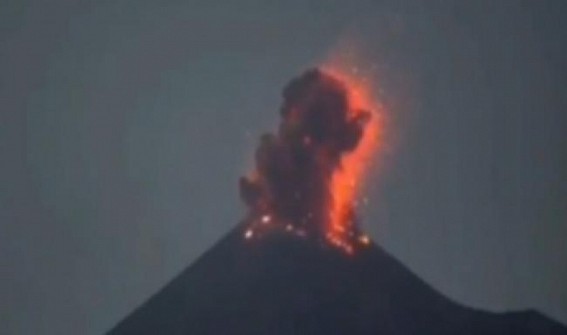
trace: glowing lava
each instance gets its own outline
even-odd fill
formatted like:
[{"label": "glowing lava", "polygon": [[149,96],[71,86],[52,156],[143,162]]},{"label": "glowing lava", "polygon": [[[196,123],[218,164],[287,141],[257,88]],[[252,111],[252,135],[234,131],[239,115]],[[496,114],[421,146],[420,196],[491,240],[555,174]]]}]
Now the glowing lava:
[{"label": "glowing lava", "polygon": [[360,232],[355,214],[356,198],[360,190],[364,173],[379,143],[381,109],[371,98],[369,81],[356,77],[352,72],[342,71],[340,67],[328,65],[318,69],[309,70],[291,81],[282,92],[284,100],[280,110],[281,120],[277,133],[263,135],[256,153],[256,167],[250,176],[240,179],[240,189],[242,198],[249,208],[248,225],[245,235],[246,239],[261,237],[265,232],[276,229],[303,237],[314,237],[340,248],[350,254],[354,252],[356,245],[368,245],[371,240]]},{"label": "glowing lava", "polygon": [[[380,104],[373,100],[371,92],[372,88],[368,78],[361,78],[356,75],[357,69],[353,68],[346,70],[336,65],[325,65],[322,70],[341,80],[347,88],[350,116],[354,118],[364,111],[369,111],[371,116],[369,120],[364,126],[362,136],[358,144],[354,150],[343,155],[340,166],[334,171],[330,185],[333,201],[330,211],[330,217],[327,237],[330,242],[348,251],[353,252],[350,233],[357,230],[356,223],[355,205],[369,164],[379,145],[381,125],[380,118],[382,111]],[[358,239],[362,244],[367,245],[370,241],[368,235],[360,235]]]}]

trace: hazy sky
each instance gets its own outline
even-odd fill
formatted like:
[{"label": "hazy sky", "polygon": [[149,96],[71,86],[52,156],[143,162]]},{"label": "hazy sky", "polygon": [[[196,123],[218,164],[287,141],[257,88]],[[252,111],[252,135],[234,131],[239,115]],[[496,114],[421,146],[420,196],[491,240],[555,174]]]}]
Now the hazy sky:
[{"label": "hazy sky", "polygon": [[249,166],[258,135],[276,126],[281,89],[290,78],[325,58],[344,36],[357,39],[367,60],[377,65],[376,75],[391,120],[389,145],[380,172],[373,172],[367,182],[370,205],[363,213],[364,228],[382,245],[440,291],[467,305],[494,310],[534,307],[567,323],[567,42],[567,1],[301,1],[162,1],[39,1],[3,0],[0,9],[0,334],[99,334],[107,330],[199,256],[238,222],[245,210],[238,198],[237,179]]}]

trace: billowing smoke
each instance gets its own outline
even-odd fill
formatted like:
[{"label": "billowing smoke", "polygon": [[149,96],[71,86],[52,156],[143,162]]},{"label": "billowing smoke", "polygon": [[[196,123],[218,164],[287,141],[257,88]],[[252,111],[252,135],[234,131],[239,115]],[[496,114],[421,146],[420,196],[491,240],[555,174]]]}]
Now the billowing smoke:
[{"label": "billowing smoke", "polygon": [[[369,111],[353,110],[347,84],[320,69],[310,69],[290,82],[283,91],[283,101],[280,111],[281,121],[275,134],[270,133],[262,135],[255,156],[255,171],[249,176],[240,179],[240,189],[241,197],[248,207],[250,220],[278,225],[307,234],[326,237],[331,223],[331,214],[335,199],[331,185],[334,173],[341,168],[341,157],[356,149],[363,135],[364,129],[371,116]],[[349,204],[348,217],[342,219],[348,221],[349,234],[353,237],[357,234],[352,204]]]}]

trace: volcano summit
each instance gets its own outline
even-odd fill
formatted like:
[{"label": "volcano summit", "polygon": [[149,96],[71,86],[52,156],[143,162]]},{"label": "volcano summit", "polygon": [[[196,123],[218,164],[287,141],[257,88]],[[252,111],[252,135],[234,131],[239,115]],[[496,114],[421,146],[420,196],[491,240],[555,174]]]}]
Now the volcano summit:
[{"label": "volcano summit", "polygon": [[332,70],[312,69],[293,80],[284,90],[284,101],[280,110],[281,122],[276,133],[262,136],[256,155],[255,169],[240,181],[241,196],[248,208],[247,216],[237,227],[192,265],[108,333],[112,335],[157,334],[272,334],[276,335],[301,334],[459,335],[463,334],[512,335],[546,334],[567,335],[567,328],[533,311],[494,313],[477,310],[462,306],[445,297],[420,279],[361,232],[355,212],[357,192],[371,152],[377,148],[380,140],[380,109],[371,104],[365,87]]}]

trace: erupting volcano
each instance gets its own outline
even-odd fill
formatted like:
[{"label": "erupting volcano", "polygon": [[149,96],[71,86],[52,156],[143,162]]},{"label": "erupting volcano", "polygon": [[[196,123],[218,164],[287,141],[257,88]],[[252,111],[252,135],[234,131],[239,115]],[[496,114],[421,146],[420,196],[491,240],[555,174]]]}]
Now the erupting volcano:
[{"label": "erupting volcano", "polygon": [[357,244],[368,244],[368,238],[359,231],[354,207],[357,188],[372,150],[376,147],[379,130],[378,114],[369,97],[366,88],[336,71],[311,69],[290,82],[283,92],[283,103],[280,109],[281,121],[277,133],[263,135],[256,153],[256,168],[250,176],[242,178],[240,182],[241,195],[249,210],[247,239],[264,234],[267,230],[278,229],[328,242],[352,254]]},{"label": "erupting volcano", "polygon": [[486,312],[462,306],[445,297],[415,275],[361,232],[355,210],[364,172],[381,141],[381,108],[370,99],[368,86],[332,68],[309,70],[290,82],[284,89],[280,124],[275,134],[262,135],[256,154],[255,167],[250,175],[240,180],[240,193],[249,210],[242,223],[192,265],[108,333],[113,335],[168,334],[191,335],[210,334],[290,334],[471,335],[475,334],[504,335],[552,334],[567,335],[567,328],[534,311],[503,313]]}]

